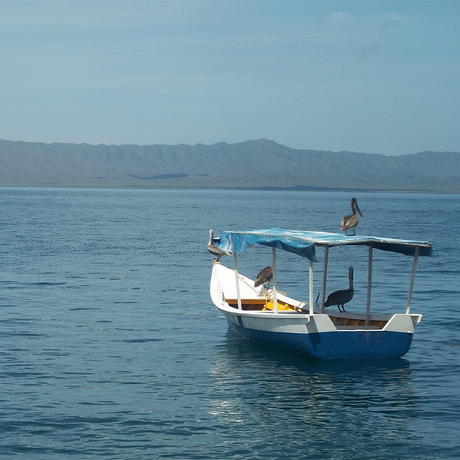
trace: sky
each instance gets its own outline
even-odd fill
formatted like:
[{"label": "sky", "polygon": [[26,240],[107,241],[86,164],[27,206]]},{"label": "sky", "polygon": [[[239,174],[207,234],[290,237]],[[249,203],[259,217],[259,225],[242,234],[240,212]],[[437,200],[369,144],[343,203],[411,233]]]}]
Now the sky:
[{"label": "sky", "polygon": [[88,1],[76,0],[44,1],[0,0],[0,140],[123,145],[235,143],[265,138],[293,148],[335,151],[348,151],[396,155],[430,151],[460,151],[460,0],[420,0],[329,0],[245,0]]}]

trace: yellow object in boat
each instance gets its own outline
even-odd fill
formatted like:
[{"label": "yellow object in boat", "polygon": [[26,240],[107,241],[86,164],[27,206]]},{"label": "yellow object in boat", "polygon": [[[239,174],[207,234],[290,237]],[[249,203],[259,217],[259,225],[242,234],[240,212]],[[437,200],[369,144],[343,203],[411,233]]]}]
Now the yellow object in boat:
[{"label": "yellow object in boat", "polygon": [[[293,311],[294,309],[289,305],[278,302],[277,305],[278,312],[279,311]],[[262,311],[271,310],[275,309],[274,308],[274,305],[272,301],[268,300],[267,300]]]}]

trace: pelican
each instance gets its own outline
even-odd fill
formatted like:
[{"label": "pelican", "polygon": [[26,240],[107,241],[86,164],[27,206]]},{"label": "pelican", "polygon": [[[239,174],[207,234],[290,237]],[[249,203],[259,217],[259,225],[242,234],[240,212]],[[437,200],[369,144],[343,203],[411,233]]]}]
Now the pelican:
[{"label": "pelican", "polygon": [[223,255],[232,255],[232,252],[219,248],[213,241],[213,229],[209,229],[209,241],[207,247],[208,251],[213,255],[216,256],[215,262],[218,262]]},{"label": "pelican", "polygon": [[358,224],[360,216],[363,217],[360,209],[357,202],[356,198],[352,198],[351,201],[352,214],[344,216],[342,220],[340,225],[340,229],[345,231],[345,235],[348,235],[348,230],[352,230],[353,232],[351,236],[356,234],[355,229]]},{"label": "pelican", "polygon": [[345,290],[339,290],[332,293],[328,296],[326,301],[324,304],[323,308],[326,308],[332,305],[337,305],[340,312],[345,312],[344,304],[345,304],[351,301],[354,295],[353,280],[353,274],[354,270],[351,265],[348,270],[349,272],[349,289]]},{"label": "pelican", "polygon": [[269,284],[273,277],[273,273],[272,268],[271,266],[268,266],[259,271],[256,280],[253,287],[257,287],[262,285],[266,283]]}]

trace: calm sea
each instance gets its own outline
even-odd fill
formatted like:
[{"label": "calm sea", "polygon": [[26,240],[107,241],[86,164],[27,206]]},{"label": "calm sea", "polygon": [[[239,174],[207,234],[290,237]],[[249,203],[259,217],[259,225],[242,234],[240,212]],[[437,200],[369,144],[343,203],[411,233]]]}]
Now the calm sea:
[{"label": "calm sea", "polygon": [[[363,214],[358,233],[433,241],[436,257],[420,259],[411,311],[424,314],[409,353],[402,359],[385,361],[323,362],[235,337],[227,331],[227,323],[211,302],[208,289],[212,258],[206,251],[209,227],[218,235],[223,230],[274,226],[310,230],[338,231],[339,219],[349,211],[351,193],[172,190],[138,190],[1,188],[0,197],[0,458],[75,459],[109,458],[114,459],[277,459],[460,458],[460,251],[459,247],[460,195],[356,193]],[[375,310],[404,309],[412,259],[384,253],[375,255]],[[305,262],[289,255],[279,261],[279,288],[306,299]],[[347,255],[331,250],[331,289],[347,285]],[[365,295],[365,255],[355,254],[356,297],[348,309],[358,308]],[[270,261],[270,255],[256,249],[241,258],[249,276]]]}]

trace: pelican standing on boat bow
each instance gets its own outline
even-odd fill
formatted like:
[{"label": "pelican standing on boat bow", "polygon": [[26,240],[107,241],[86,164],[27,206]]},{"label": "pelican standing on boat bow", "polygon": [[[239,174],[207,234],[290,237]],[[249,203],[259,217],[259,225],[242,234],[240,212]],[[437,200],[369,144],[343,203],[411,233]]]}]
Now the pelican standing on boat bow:
[{"label": "pelican standing on boat bow", "polygon": [[216,258],[214,262],[218,262],[223,255],[232,255],[232,252],[222,249],[215,244],[213,240],[213,229],[209,229],[209,241],[207,247],[208,251],[213,255],[217,257]]},{"label": "pelican standing on boat bow", "polygon": [[[345,231],[345,235],[356,235],[355,229],[359,222],[360,217],[363,217],[360,209],[357,202],[357,199],[353,197],[351,201],[352,214],[344,216],[341,222],[340,229]],[[353,233],[348,233],[349,230],[352,230]]]},{"label": "pelican standing on boat bow", "polygon": [[336,304],[340,312],[345,312],[344,304],[345,304],[351,301],[354,295],[353,278],[353,274],[354,270],[351,265],[348,270],[349,270],[349,289],[345,290],[340,290],[330,293],[323,307],[324,309],[328,307]]}]

